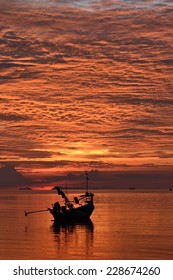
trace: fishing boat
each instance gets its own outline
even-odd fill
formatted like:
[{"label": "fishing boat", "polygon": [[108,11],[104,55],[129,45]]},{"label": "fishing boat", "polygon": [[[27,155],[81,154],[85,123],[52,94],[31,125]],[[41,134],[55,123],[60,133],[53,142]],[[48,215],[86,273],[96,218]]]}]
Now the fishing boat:
[{"label": "fishing boat", "polygon": [[56,222],[62,222],[85,221],[89,219],[94,209],[93,198],[93,194],[88,192],[84,194],[77,197],[74,197],[74,201],[70,201],[63,191],[58,187],[56,187],[56,189],[59,195],[61,195],[64,199],[64,204],[62,207],[58,201],[54,203],[52,208],[48,208],[48,209],[54,218],[55,223]]},{"label": "fishing boat", "polygon": [[40,210],[29,212],[25,212],[25,216],[26,216],[31,213],[41,212],[45,211],[49,211],[52,215],[55,223],[72,222],[84,222],[90,219],[90,217],[94,209],[94,204],[93,200],[94,194],[88,191],[88,175],[86,171],[86,191],[84,194],[77,196],[74,197],[73,200],[70,200],[61,188],[57,186],[55,188],[58,194],[59,195],[64,199],[64,203],[62,206],[57,200],[52,206],[52,207],[45,210]]}]

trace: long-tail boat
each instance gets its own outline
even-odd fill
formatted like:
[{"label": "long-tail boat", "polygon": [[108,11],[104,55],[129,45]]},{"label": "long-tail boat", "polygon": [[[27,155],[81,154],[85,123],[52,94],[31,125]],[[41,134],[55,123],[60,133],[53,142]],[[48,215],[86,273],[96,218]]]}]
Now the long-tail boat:
[{"label": "long-tail boat", "polygon": [[89,220],[92,213],[94,209],[94,204],[93,200],[94,194],[89,192],[88,189],[88,174],[86,171],[86,192],[83,194],[79,196],[74,197],[73,201],[69,200],[69,199],[65,193],[57,186],[53,189],[56,189],[58,193],[64,200],[64,204],[62,206],[58,201],[53,204],[52,207],[45,210],[40,210],[36,211],[28,212],[25,211],[25,216],[26,216],[31,213],[33,213],[45,211],[49,211],[52,215],[54,219],[54,222],[58,223],[67,222],[81,222]]}]

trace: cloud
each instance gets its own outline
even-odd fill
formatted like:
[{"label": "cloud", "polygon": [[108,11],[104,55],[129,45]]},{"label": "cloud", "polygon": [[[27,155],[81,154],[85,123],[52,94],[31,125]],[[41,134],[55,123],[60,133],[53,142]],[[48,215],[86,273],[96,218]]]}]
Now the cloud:
[{"label": "cloud", "polygon": [[[155,164],[155,156],[159,158],[159,166],[164,165],[172,165],[172,121],[171,117],[173,108],[171,67],[172,63],[172,28],[171,21],[173,12],[169,1],[162,1],[166,6],[153,6],[153,1],[98,1],[81,2],[77,1],[40,1],[36,3],[32,1],[12,1],[6,0],[1,13],[0,26],[1,45],[0,54],[1,66],[0,119],[2,123],[0,127],[1,133],[0,145],[3,151],[3,160],[16,160],[16,164],[22,162],[25,167],[30,164],[39,168],[63,168],[77,168],[81,169],[89,166],[102,169],[131,168],[133,159],[135,168],[144,164]],[[107,149],[106,155],[101,152]]]},{"label": "cloud", "polygon": [[26,116],[25,116],[14,114],[6,114],[0,113],[0,120],[5,121],[13,121],[11,122],[20,121],[24,121],[30,119]]}]

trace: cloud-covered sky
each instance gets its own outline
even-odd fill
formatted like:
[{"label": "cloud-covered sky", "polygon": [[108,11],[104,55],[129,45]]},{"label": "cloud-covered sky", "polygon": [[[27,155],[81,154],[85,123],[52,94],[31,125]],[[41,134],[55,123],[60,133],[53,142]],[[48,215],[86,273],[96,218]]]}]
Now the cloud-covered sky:
[{"label": "cloud-covered sky", "polygon": [[94,1],[22,0],[0,0],[1,9],[0,26],[0,149],[0,162],[9,162],[29,172],[51,172],[71,170],[99,169],[108,170],[132,170],[171,169],[173,165],[173,44],[172,28],[173,24],[173,1],[112,1],[106,0]]}]

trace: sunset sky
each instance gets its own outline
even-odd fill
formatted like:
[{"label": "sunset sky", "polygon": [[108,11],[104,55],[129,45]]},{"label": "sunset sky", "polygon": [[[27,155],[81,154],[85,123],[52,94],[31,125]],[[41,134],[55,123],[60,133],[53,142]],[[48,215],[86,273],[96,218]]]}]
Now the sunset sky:
[{"label": "sunset sky", "polygon": [[107,0],[49,0],[0,0],[0,8],[1,12],[0,21],[0,164],[11,163],[20,170],[28,174],[53,174],[57,172],[76,171],[80,171],[93,169],[115,171],[148,170],[172,170],[173,166],[173,34],[172,30],[173,22],[173,1],[164,1],[147,0],[143,1]]}]

